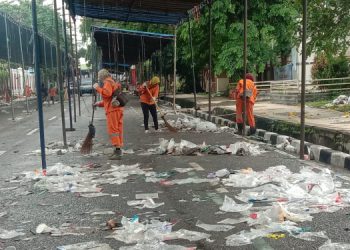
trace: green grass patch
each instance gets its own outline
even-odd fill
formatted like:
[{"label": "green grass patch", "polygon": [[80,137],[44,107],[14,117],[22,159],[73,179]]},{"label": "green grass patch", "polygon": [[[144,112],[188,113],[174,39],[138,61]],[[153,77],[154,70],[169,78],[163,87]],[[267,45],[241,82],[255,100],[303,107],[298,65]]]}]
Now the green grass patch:
[{"label": "green grass patch", "polygon": [[333,100],[319,100],[321,101],[307,102],[306,101],[306,105],[310,107],[319,108],[324,108],[324,106],[332,101]]}]

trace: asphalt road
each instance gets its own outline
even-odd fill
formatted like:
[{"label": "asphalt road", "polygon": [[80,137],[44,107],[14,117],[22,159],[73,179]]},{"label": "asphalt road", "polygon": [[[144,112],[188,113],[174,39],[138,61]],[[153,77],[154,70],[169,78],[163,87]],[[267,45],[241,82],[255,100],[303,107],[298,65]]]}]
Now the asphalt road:
[{"label": "asphalt road", "polygon": [[[22,171],[33,171],[40,167],[40,155],[25,155],[39,148],[37,113],[25,114],[23,105],[18,104],[16,111],[17,120],[12,121],[9,107],[2,107],[0,114],[0,211],[8,214],[0,218],[0,229],[13,230],[20,230],[26,235],[7,240],[0,240],[0,250],[13,245],[18,249],[54,249],[58,246],[94,240],[109,244],[114,250],[126,244],[114,239],[104,238],[112,233],[103,229],[106,221],[112,218],[120,220],[122,215],[129,218],[138,214],[141,221],[151,218],[160,218],[167,221],[177,222],[172,230],[185,229],[211,234],[210,238],[194,242],[183,240],[172,240],[165,243],[200,249],[316,249],[326,241],[318,238],[314,241],[304,241],[290,236],[280,239],[259,238],[252,244],[236,248],[226,246],[225,237],[250,228],[244,223],[239,224],[233,229],[227,232],[208,232],[194,225],[199,220],[212,225],[226,218],[239,218],[237,214],[227,214],[217,213],[226,193],[219,193],[217,189],[223,187],[223,184],[212,185],[208,183],[176,185],[170,186],[145,181],[144,176],[130,176],[128,182],[120,185],[102,185],[103,192],[120,195],[114,197],[108,196],[92,198],[78,197],[76,193],[67,192],[53,193],[38,191],[33,186],[36,182],[22,183],[10,183],[9,179],[19,175]],[[271,166],[284,165],[294,172],[302,166],[316,163],[302,162],[292,156],[267,148],[269,152],[256,156],[208,155],[195,156],[145,155],[132,154],[124,155],[122,161],[110,162],[105,154],[89,157],[82,157],[78,151],[61,155],[48,155],[47,160],[49,167],[59,162],[73,166],[99,162],[102,166],[99,170],[108,170],[112,164],[125,164],[129,165],[139,163],[142,169],[152,169],[156,172],[171,172],[170,180],[192,177],[207,178],[208,173],[224,168],[235,170],[250,167],[257,171],[261,171]],[[125,149],[132,149],[136,152],[145,151],[158,143],[159,138],[174,139],[178,142],[182,138],[198,144],[202,143],[227,145],[243,139],[227,132],[211,133],[181,132],[174,134],[164,130],[162,132],[145,134],[142,126],[142,114],[137,100],[133,97],[125,111],[124,119],[125,133]],[[314,232],[323,231],[334,242],[350,242],[349,232],[350,210],[346,208],[334,213],[316,213],[312,221],[297,224],[309,228]],[[47,143],[62,141],[59,104],[44,107],[45,135]],[[41,222],[53,227],[58,227],[64,223],[94,228],[78,236],[63,236],[55,237],[45,234],[35,235],[36,228]],[[82,115],[74,125],[76,131],[67,133],[68,140],[74,144],[86,136],[90,112],[89,104],[92,98],[84,95],[82,105]],[[159,193],[159,198],[155,202],[164,202],[164,206],[153,209],[139,209],[128,206],[127,201],[134,200],[137,193]],[[99,110],[95,122],[97,133],[95,151],[100,152],[108,148],[108,137],[106,133],[104,114],[103,110]],[[196,170],[186,173],[173,173],[174,168],[192,168],[194,163],[204,169],[200,171]],[[115,212],[115,215],[92,216],[90,211],[109,210]],[[226,195],[233,197],[241,191],[237,188],[224,187],[230,192]],[[339,173],[350,177],[348,173],[339,169]]]}]

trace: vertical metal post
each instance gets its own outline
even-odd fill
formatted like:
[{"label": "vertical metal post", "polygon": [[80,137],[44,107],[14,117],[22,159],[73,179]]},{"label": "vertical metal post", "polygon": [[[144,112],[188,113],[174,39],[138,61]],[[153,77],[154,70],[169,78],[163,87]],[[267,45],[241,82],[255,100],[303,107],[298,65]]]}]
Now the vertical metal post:
[{"label": "vertical metal post", "polygon": [[210,0],[209,5],[209,81],[208,102],[209,100],[208,110],[209,120],[211,120],[211,103],[212,85],[212,3]]},{"label": "vertical metal post", "polygon": [[[18,29],[20,45],[21,56],[22,72],[22,81],[23,89],[26,90],[25,77],[25,71],[24,67],[25,67],[24,63],[23,48],[21,33],[21,27],[22,26],[18,25]],[[29,107],[28,98],[26,93],[25,91],[26,101],[26,112],[29,113]]]},{"label": "vertical metal post", "polygon": [[70,128],[66,130],[68,131],[74,131],[72,117],[71,97],[70,85],[69,78],[69,67],[68,48],[67,33],[66,28],[65,9],[64,0],[62,0],[63,19],[63,31],[65,46],[64,44],[65,50],[65,72],[66,70],[65,78],[67,83],[68,99],[69,114],[70,124]]},{"label": "vertical metal post", "polygon": [[[160,38],[160,47],[159,62],[159,73],[160,71],[159,75],[160,79],[160,83],[163,84],[162,80],[163,80],[162,74],[163,74],[162,70],[163,72],[162,57],[162,41]],[[165,86],[164,87],[165,89]]]},{"label": "vertical metal post", "polygon": [[195,68],[194,60],[193,49],[193,41],[192,36],[191,21],[189,16],[188,15],[189,33],[189,39],[191,54],[191,66],[192,70],[193,84],[194,104],[195,113],[195,117],[197,117],[197,106],[196,89],[196,85]]},{"label": "vertical metal post", "polygon": [[243,57],[244,63],[243,61],[244,66],[244,70],[243,87],[243,130],[243,136],[245,135],[246,127],[246,84],[247,65],[247,28],[248,16],[247,12],[248,6],[247,0],[244,0],[244,50]]},{"label": "vertical metal post", "polygon": [[60,43],[59,30],[58,21],[57,4],[57,0],[54,0],[54,10],[55,22],[56,48],[57,76],[57,80],[59,88],[60,106],[61,112],[62,132],[64,146],[67,147],[66,130],[65,120],[64,101],[64,90],[62,72],[62,63],[61,56]]},{"label": "vertical metal post", "polygon": [[302,44],[302,72],[301,93],[301,113],[300,122],[301,126],[300,145],[300,159],[304,159],[304,154],[305,134],[305,94],[306,74],[306,61],[307,57],[306,53],[307,25],[307,0],[303,0],[303,23]]},{"label": "vertical metal post", "polygon": [[175,111],[176,107],[176,81],[177,65],[177,28],[175,25],[174,40],[174,70],[173,75],[174,73],[173,92],[173,108]]},{"label": "vertical metal post", "polygon": [[7,52],[8,64],[8,72],[9,76],[8,81],[8,87],[6,90],[6,91],[10,90],[10,100],[11,104],[12,120],[14,120],[15,119],[14,114],[13,97],[13,91],[12,89],[13,87],[11,73],[11,65],[10,60],[11,56],[10,53],[9,40],[8,31],[7,18],[7,14],[5,13],[4,17],[5,21],[5,25],[6,41]]},{"label": "vertical metal post", "polygon": [[80,95],[81,77],[81,71],[79,69],[79,62],[78,51],[77,40],[77,36],[76,21],[74,17],[73,22],[74,22],[75,38],[75,49],[76,65],[75,64],[77,77],[78,97],[78,108],[79,116],[81,116],[81,110]]},{"label": "vertical metal post", "polygon": [[41,88],[40,79],[41,81],[40,74],[40,50],[39,46],[37,22],[36,5],[36,1],[32,0],[32,23],[34,36],[35,58],[35,78],[37,93],[37,101],[39,120],[40,143],[41,149],[41,157],[43,174],[46,175],[46,161],[45,146],[44,127],[43,114],[42,101]]},{"label": "vertical metal post", "polygon": [[[74,122],[76,123],[76,88],[77,85],[76,84],[75,72],[74,67],[75,69],[75,64],[70,63],[70,68],[72,73],[73,87],[73,99],[74,117]],[[68,16],[69,22],[70,37],[71,47],[71,62],[73,62],[74,58],[73,40],[72,31],[72,25],[70,16]]]}]

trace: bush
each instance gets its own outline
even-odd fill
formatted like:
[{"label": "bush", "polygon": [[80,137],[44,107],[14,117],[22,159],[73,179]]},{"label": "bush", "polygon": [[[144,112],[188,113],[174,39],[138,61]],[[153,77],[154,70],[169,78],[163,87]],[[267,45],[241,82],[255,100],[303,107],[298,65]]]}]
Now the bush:
[{"label": "bush", "polygon": [[[315,80],[319,79],[342,78],[349,77],[350,73],[350,69],[349,60],[343,55],[336,57],[328,58],[323,52],[315,57],[314,65],[312,67],[312,78]],[[340,82],[336,80],[334,81],[324,81],[316,82],[317,84],[324,85],[323,88],[331,89],[335,89],[340,87],[335,85],[328,86],[325,84],[336,83]],[[341,84],[341,88],[350,87]]]}]

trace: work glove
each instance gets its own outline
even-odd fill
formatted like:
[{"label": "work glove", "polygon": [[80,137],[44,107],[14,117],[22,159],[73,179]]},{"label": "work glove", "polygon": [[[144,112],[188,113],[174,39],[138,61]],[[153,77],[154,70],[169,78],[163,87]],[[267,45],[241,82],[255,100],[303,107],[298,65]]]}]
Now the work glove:
[{"label": "work glove", "polygon": [[117,100],[113,100],[112,103],[113,108],[114,107],[118,107],[120,104],[121,103]]},{"label": "work glove", "polygon": [[147,83],[145,82],[141,85],[145,88],[147,87]]},{"label": "work glove", "polygon": [[152,97],[152,99],[155,103],[157,100],[157,98],[156,97]]},{"label": "work glove", "polygon": [[99,86],[98,82],[97,84],[96,82],[93,86],[94,89],[97,89]]}]

